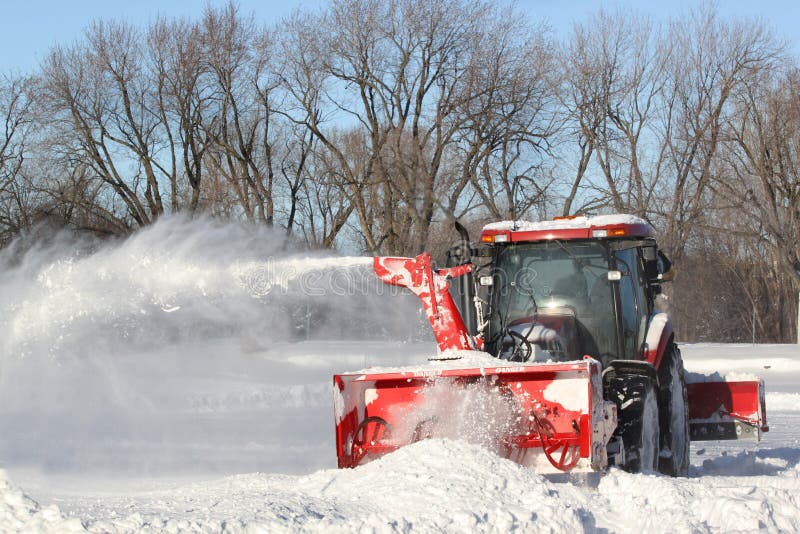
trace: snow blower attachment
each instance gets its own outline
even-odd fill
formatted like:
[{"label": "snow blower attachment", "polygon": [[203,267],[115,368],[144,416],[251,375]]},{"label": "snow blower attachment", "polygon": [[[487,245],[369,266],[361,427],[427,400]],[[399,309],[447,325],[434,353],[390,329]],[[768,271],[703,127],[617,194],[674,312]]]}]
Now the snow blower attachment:
[{"label": "snow blower attachment", "polygon": [[[670,263],[658,249],[648,223],[630,215],[569,218],[535,223],[516,221],[487,225],[481,235],[483,265],[462,257],[463,264],[435,270],[427,252],[415,258],[375,257],[374,272],[385,283],[408,288],[419,297],[440,349],[431,362],[417,368],[375,369],[333,376],[338,467],[353,467],[420,440],[435,437],[463,439],[485,445],[503,456],[542,471],[601,470],[612,464],[630,471],[658,471],[675,476],[688,474],[689,440],[758,439],[767,430],[762,381],[727,382],[713,379],[686,384],[683,365],[668,316],[653,306]],[[460,311],[450,291],[450,278],[467,277],[466,294],[459,295]]]},{"label": "snow blower attachment", "polygon": [[335,400],[337,422],[336,443],[339,467],[352,467],[408,444],[432,437],[460,439],[481,444],[522,464],[541,466],[544,458],[554,468],[567,472],[581,462],[596,470],[607,467],[606,446],[616,425],[616,405],[603,400],[600,366],[596,360],[588,360],[543,366],[535,365],[425,369],[375,373],[337,375],[335,379]]}]

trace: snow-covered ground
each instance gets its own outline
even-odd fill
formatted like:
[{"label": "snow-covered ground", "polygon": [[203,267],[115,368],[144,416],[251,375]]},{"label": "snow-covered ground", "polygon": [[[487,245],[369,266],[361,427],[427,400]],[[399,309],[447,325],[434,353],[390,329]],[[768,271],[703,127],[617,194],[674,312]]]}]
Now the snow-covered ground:
[{"label": "snow-covered ground", "polygon": [[[0,531],[58,532],[205,531],[376,531],[506,532],[510,530],[574,532],[711,531],[800,531],[800,349],[792,345],[683,345],[688,371],[757,374],[765,378],[770,431],[762,442],[693,443],[690,477],[683,479],[620,472],[547,478],[466,442],[428,439],[353,470],[335,470],[331,374],[345,370],[421,363],[436,348],[432,342],[397,339],[398,325],[368,341],[331,340],[356,317],[362,322],[383,316],[412,330],[419,325],[409,302],[396,296],[354,297],[361,310],[348,310],[347,299],[334,301],[340,317],[304,342],[287,319],[291,292],[276,300],[272,288],[287,284],[313,266],[338,264],[275,253],[274,241],[248,239],[248,231],[204,224],[171,221],[144,232],[135,239],[86,255],[74,256],[75,243],[0,259]],[[271,254],[284,258],[267,266],[256,262]],[[347,259],[347,269],[360,269],[361,262]],[[314,275],[312,285],[330,284]]]}]

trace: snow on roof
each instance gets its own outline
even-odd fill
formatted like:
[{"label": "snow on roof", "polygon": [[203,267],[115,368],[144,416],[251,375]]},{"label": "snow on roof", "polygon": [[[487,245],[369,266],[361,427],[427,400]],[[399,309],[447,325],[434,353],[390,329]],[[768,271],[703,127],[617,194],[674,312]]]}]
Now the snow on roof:
[{"label": "snow on roof", "polygon": [[519,220],[515,221],[504,221],[488,224],[482,229],[486,231],[541,231],[554,230],[577,229],[606,226],[628,224],[649,224],[644,220],[634,215],[622,214],[614,214],[615,215],[579,216],[574,218],[568,219],[541,221],[535,222]]}]

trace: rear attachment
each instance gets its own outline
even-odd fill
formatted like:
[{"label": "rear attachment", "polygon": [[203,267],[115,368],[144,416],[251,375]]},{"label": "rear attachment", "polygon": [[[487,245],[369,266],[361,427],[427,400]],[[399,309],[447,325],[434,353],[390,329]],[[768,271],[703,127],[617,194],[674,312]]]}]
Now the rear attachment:
[{"label": "rear attachment", "polygon": [[712,380],[687,383],[687,392],[689,411],[690,441],[754,439],[759,442],[762,433],[769,430],[766,418],[764,387],[763,380],[727,381]]},{"label": "rear attachment", "polygon": [[502,456],[522,464],[566,472],[578,467],[600,470],[607,466],[607,445],[616,427],[616,405],[603,400],[600,364],[591,358],[582,361],[553,364],[530,364],[508,367],[408,369],[396,372],[356,373],[336,375],[334,379],[336,430],[336,446],[339,468],[354,467],[422,439],[433,438],[462,439],[488,447]]}]

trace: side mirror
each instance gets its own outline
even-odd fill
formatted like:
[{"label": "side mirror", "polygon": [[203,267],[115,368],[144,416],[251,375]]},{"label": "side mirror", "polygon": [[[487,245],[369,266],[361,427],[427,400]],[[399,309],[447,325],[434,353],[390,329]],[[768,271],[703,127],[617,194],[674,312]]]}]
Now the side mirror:
[{"label": "side mirror", "polygon": [[659,250],[658,253],[659,271],[661,274],[659,280],[663,282],[673,281],[675,277],[676,273],[672,266],[672,263],[666,256],[663,252]]},{"label": "side mirror", "polygon": [[659,279],[659,264],[656,246],[647,246],[642,249],[642,254],[644,261],[645,274],[648,281],[653,282]]}]

